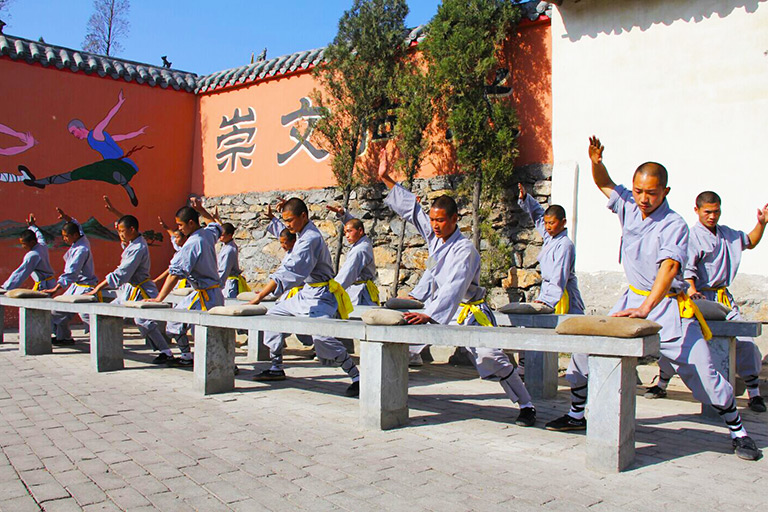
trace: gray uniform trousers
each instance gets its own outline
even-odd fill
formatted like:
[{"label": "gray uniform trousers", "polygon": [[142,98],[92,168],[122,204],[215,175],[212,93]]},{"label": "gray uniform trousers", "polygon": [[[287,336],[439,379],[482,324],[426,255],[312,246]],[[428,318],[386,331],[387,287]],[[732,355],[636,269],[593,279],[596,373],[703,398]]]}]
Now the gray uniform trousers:
[{"label": "gray uniform trousers", "polygon": [[[186,296],[184,300],[176,304],[175,309],[203,310],[203,302],[205,302],[205,309],[209,310],[214,307],[224,305],[224,299],[220,288],[212,288],[207,291],[210,300],[205,301],[201,293],[198,298],[198,293],[194,292]],[[187,324],[176,322],[167,322],[166,327],[166,333],[176,339],[176,343],[182,354],[189,354],[191,351],[187,332],[190,326]]]},{"label": "gray uniform trousers", "polygon": [[[700,326],[695,319],[682,319],[682,337],[660,343],[660,354],[659,367],[668,368],[679,375],[685,384],[691,391],[695,399],[703,403],[723,407],[729,405],[733,398],[733,390],[730,384],[713,366],[708,345],[702,334]],[[588,367],[586,354],[573,354],[565,376],[574,388],[587,384]]]},{"label": "gray uniform trousers", "polygon": [[[69,326],[71,319],[76,315],[73,313],[68,313],[53,311],[52,316],[53,330],[56,338],[60,340],[65,339],[69,339],[72,337],[71,330]],[[79,286],[72,283],[62,295],[82,295],[92,290],[94,286]],[[86,325],[89,326],[89,315],[85,314],[79,314],[81,318]]]}]

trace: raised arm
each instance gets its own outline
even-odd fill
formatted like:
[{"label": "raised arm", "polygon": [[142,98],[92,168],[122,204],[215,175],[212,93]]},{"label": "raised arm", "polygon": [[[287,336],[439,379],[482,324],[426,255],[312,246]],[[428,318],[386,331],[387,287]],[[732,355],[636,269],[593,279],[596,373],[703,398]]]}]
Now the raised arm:
[{"label": "raised arm", "polygon": [[24,133],[18,132],[7,126],[0,123],[0,133],[2,133],[19,139],[23,144],[19,146],[15,146],[6,148],[0,148],[0,155],[5,156],[12,156],[23,152],[33,147],[37,142],[30,132]]},{"label": "raised arm", "polygon": [[34,214],[30,213],[26,220],[28,227],[28,229],[32,231],[35,235],[38,243],[42,245],[47,245],[45,237],[41,230],[37,227],[36,223],[36,219]]},{"label": "raised arm", "polygon": [[540,235],[546,239],[546,231],[543,218],[544,210],[541,206],[526,190],[522,184],[518,184],[520,194],[518,203],[522,210],[526,212],[530,217]]},{"label": "raised arm", "polygon": [[604,147],[596,136],[590,137],[589,154],[592,164],[592,173],[594,182],[600,190],[606,197],[610,197],[613,190],[615,189],[616,185],[611,179],[608,173],[607,169],[603,163],[603,155]]},{"label": "raised arm", "polygon": [[93,136],[95,140],[100,141],[105,141],[104,131],[114,117],[119,111],[125,101],[122,89],[118,95],[118,100],[114,107],[110,110],[102,121],[97,124],[93,131]]},{"label": "raised arm", "polygon": [[79,230],[80,236],[85,236],[81,223],[76,219],[65,213],[60,207],[56,207],[57,215],[58,213],[58,218],[66,222],[73,222],[78,226]]},{"label": "raised arm", "polygon": [[112,203],[111,202],[107,195],[103,195],[103,199],[105,203],[105,208],[108,212],[112,213],[115,217],[119,219],[119,218],[123,217],[123,213],[116,209]]},{"label": "raised arm", "polygon": [[755,227],[748,235],[750,242],[748,249],[752,249],[759,243],[762,238],[766,225],[768,222],[768,203],[762,209],[758,209],[757,216],[757,223]]},{"label": "raised arm", "polygon": [[334,212],[342,223],[345,224],[351,220],[356,219],[351,215],[343,207],[327,205],[326,208],[328,210]]},{"label": "raised arm", "polygon": [[386,146],[380,150],[379,157],[378,177],[387,187],[388,189],[392,189],[397,183],[390,175],[391,170],[389,164],[389,160],[387,151]]},{"label": "raised arm", "polygon": [[217,220],[217,213],[211,214],[203,205],[202,199],[198,197],[190,199],[190,206],[197,211],[204,220],[208,223],[213,223],[220,224],[220,219]]},{"label": "raised arm", "polygon": [[113,135],[112,137],[114,141],[118,142],[126,140],[131,139],[144,134],[148,127],[149,126],[144,126],[136,131],[125,134],[121,134]]}]

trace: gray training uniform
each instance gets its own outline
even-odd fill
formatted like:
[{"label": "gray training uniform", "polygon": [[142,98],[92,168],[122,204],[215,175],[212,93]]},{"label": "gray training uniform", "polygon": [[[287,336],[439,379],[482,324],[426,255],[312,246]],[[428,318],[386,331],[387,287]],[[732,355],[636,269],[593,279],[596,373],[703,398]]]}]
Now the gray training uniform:
[{"label": "gray training uniform", "polygon": [[[345,261],[335,279],[347,292],[353,305],[370,306],[378,306],[371,298],[366,285],[366,280],[375,281],[377,274],[373,251],[373,245],[368,235],[363,235],[347,252]],[[345,212],[341,220],[344,224],[356,218]]]},{"label": "gray training uniform", "polygon": [[[312,318],[336,318],[338,309],[336,298],[329,290],[327,284],[322,286],[309,286],[315,283],[326,283],[334,277],[330,253],[321,233],[310,220],[298,235],[292,252],[284,259],[278,270],[268,277],[277,284],[275,295],[281,295],[288,290],[304,283],[303,287],[294,297],[280,301],[268,311],[267,315],[286,316],[306,316]],[[323,336],[313,336],[313,342],[318,359],[333,361],[341,366],[355,381],[360,374],[342,342],[335,338]],[[264,343],[269,347],[273,368],[282,368],[283,362],[282,355],[287,334],[268,331],[264,333]]]},{"label": "gray training uniform", "polygon": [[[686,264],[684,278],[694,280],[697,290],[709,300],[717,301],[717,289],[730,286],[736,276],[740,263],[743,250],[749,247],[751,243],[746,232],[734,230],[726,226],[717,225],[715,235],[698,221],[690,230]],[[761,370],[762,355],[751,337],[736,337],[736,372],[747,384],[748,388],[756,389],[758,385],[758,377]],[[732,308],[727,320],[742,320],[739,309],[730,291],[725,290]],[[672,374],[661,376],[668,381]],[[662,368],[665,374],[669,368]]]},{"label": "gray training uniform", "polygon": [[[139,236],[125,246],[121,256],[121,261],[118,267],[106,276],[106,280],[109,286],[114,289],[120,289],[115,304],[120,304],[129,300],[140,300],[157,297],[158,293],[157,287],[150,277],[150,256],[148,247],[143,236]],[[136,318],[135,322],[141,333],[155,350],[160,351],[169,349],[167,342],[155,321]]]},{"label": "gray training uniform", "polygon": [[54,272],[50,264],[48,248],[43,234],[37,226],[32,225],[27,228],[34,232],[38,243],[26,253],[20,265],[8,278],[2,286],[3,289],[9,290],[21,287],[26,280],[30,277],[35,281],[36,285],[39,289],[52,289],[55,285]]},{"label": "gray training uniform", "polygon": [[[221,233],[220,224],[212,223],[204,228],[200,228],[190,235],[184,244],[172,258],[169,268],[170,275],[187,279],[188,285],[195,289],[195,292],[189,295],[182,301],[176,304],[176,309],[205,310],[224,304],[218,271],[215,245]],[[187,332],[189,325],[181,323],[167,322],[166,333],[175,338],[183,358],[191,358],[191,352]]]},{"label": "gray training uniform", "polygon": [[[688,228],[684,220],[670,208],[666,200],[645,220],[630,191],[620,185],[613,190],[607,207],[618,216],[622,227],[621,259],[629,284],[640,290],[646,291],[651,290],[661,263],[669,259],[679,262],[682,268],[671,283],[670,294],[687,290],[688,285],[683,279],[683,269],[687,260]],[[648,314],[648,319],[660,324],[661,360],[675,370],[698,401],[719,407],[722,415],[735,409],[732,387],[715,369],[712,363],[709,348],[696,319],[681,318],[676,297],[666,297]],[[641,306],[646,297],[628,288],[610,313]],[[572,362],[573,370],[568,376],[570,383],[585,382],[588,371],[586,357],[578,358],[574,356]],[[735,425],[729,425],[734,432]]]},{"label": "gray training uniform", "polygon": [[[432,292],[426,299],[424,313],[438,323],[445,324],[457,323],[457,316],[460,304],[479,301],[485,298],[486,290],[479,285],[480,267],[480,255],[470,241],[464,237],[458,228],[445,243],[434,234],[428,217],[417,201],[415,195],[398,184],[390,192],[384,201],[391,209],[405,220],[412,223],[428,243],[430,263],[427,288]],[[482,379],[499,380],[507,396],[513,401],[522,404],[530,404],[531,398],[520,378],[516,366],[501,349],[478,347],[466,347]],[[491,308],[484,302],[478,305],[495,327],[496,321]],[[462,325],[480,325],[471,311]]]},{"label": "gray training uniform", "polygon": [[223,245],[218,255],[218,271],[223,292],[224,298],[236,298],[239,292],[239,281],[236,279],[230,279],[230,277],[237,278],[242,272],[239,266],[238,257],[238,248],[233,240]]},{"label": "gray training uniform", "polygon": [[[89,292],[99,282],[95,274],[94,263],[89,241],[82,231],[82,227],[75,218],[71,221],[79,226],[81,236],[67,251],[64,256],[65,265],[62,273],[56,282],[66,289],[63,295],[80,295]],[[71,338],[71,331],[69,327],[69,323],[74,314],[53,311],[52,316],[56,338],[60,340]],[[80,314],[81,319],[89,325],[89,316],[85,314]]]},{"label": "gray training uniform", "polygon": [[542,278],[541,291],[536,299],[554,308],[563,296],[563,290],[568,291],[569,301],[569,314],[584,314],[584,304],[578,286],[578,282],[575,272],[575,249],[566,229],[554,237],[550,236],[547,232],[544,225],[544,209],[530,194],[526,194],[526,199],[518,201],[519,206],[530,216],[537,230],[543,239],[543,245],[538,257]]}]

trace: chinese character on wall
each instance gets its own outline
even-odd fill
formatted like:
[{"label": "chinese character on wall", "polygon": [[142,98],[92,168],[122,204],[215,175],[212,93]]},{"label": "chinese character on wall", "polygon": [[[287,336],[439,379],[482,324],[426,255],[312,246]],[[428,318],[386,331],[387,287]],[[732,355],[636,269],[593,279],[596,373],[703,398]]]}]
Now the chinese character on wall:
[{"label": "chinese character on wall", "polygon": [[234,173],[239,165],[246,170],[252,163],[252,156],[255,146],[253,139],[257,130],[255,126],[256,116],[253,108],[249,107],[247,115],[241,115],[239,108],[236,108],[231,118],[223,116],[219,127],[222,134],[217,137],[217,151],[216,156],[218,169],[221,173],[227,168]]},{"label": "chinese character on wall", "polygon": [[[289,137],[293,140],[295,144],[293,148],[286,152],[277,154],[277,161],[280,166],[284,165],[300,152],[305,151],[313,159],[318,162],[322,161],[329,156],[328,152],[314,146],[310,141],[311,137],[320,114],[319,109],[312,107],[311,100],[307,97],[300,98],[300,108],[297,110],[281,117],[281,126],[286,127],[291,126]],[[300,121],[306,121],[306,126],[302,133],[296,125]]]}]

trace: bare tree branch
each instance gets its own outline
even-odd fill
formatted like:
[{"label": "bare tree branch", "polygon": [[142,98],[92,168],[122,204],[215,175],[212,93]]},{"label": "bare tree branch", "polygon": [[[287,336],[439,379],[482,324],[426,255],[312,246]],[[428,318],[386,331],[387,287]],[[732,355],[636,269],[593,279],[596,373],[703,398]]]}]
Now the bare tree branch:
[{"label": "bare tree branch", "polygon": [[121,40],[128,35],[130,27],[128,19],[130,8],[130,0],[94,0],[94,11],[87,24],[87,32],[83,45],[84,50],[109,56],[118,53],[123,49]]}]

